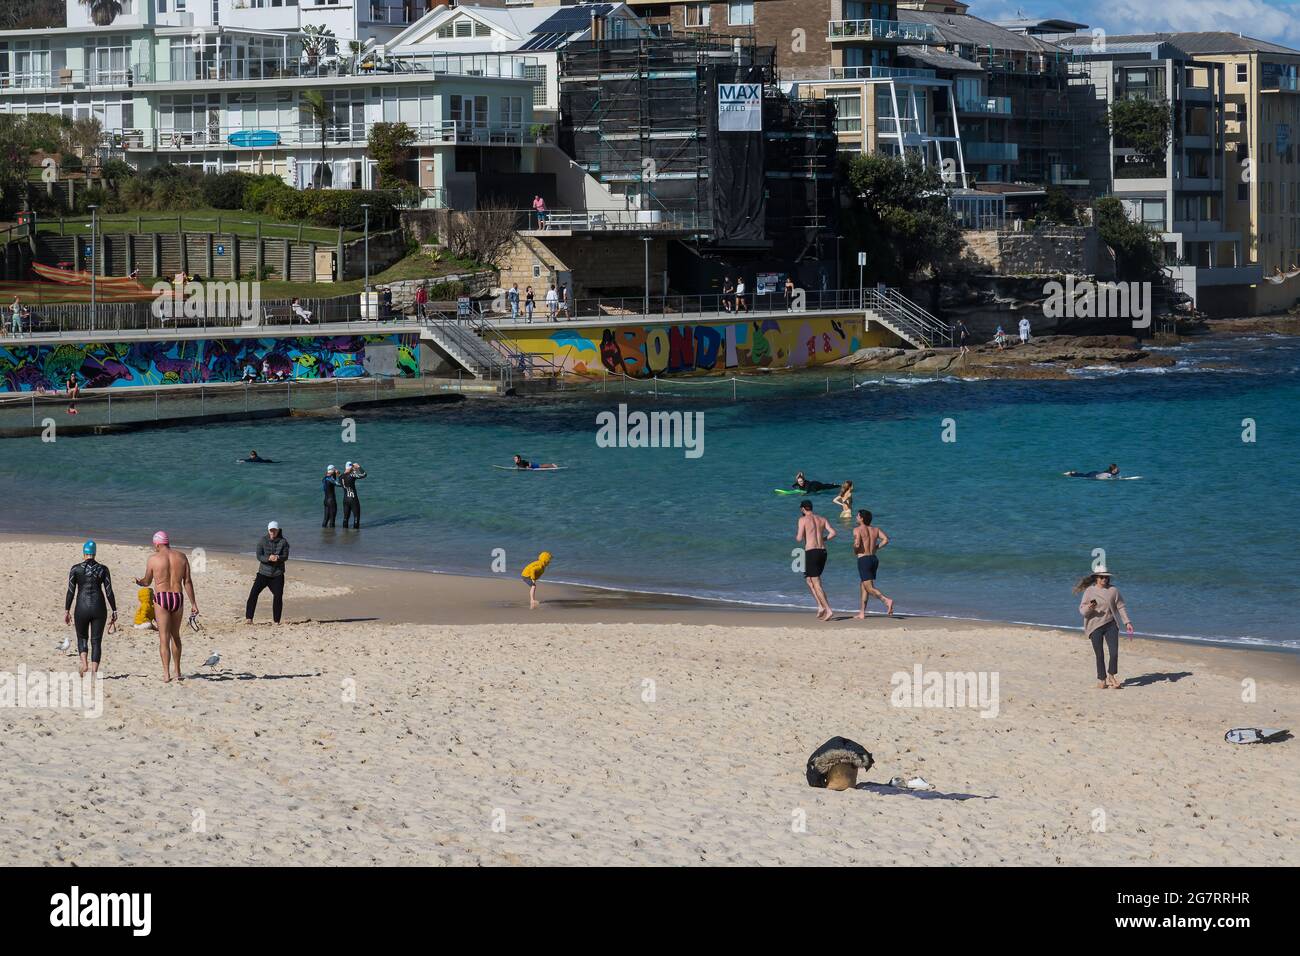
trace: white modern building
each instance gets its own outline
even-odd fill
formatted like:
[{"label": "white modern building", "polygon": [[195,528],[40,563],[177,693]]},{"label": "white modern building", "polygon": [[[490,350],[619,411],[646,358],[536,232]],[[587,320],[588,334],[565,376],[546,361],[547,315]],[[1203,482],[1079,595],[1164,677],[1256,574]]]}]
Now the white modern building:
[{"label": "white modern building", "polygon": [[[0,113],[49,113],[98,119],[108,148],[138,169],[165,163],[199,166],[208,171],[238,170],[278,174],[297,186],[370,187],[375,180],[365,144],[374,123],[403,121],[415,131],[416,178],[433,206],[447,201],[447,183],[457,172],[532,173],[544,134],[534,124],[533,107],[539,62],[527,53],[439,52],[430,44],[398,53],[378,43],[365,43],[363,52],[348,52],[301,31],[297,17],[316,8],[267,7],[266,17],[241,17],[262,26],[227,24],[225,10],[237,15],[260,0],[203,0],[204,13],[219,24],[178,22],[201,11],[175,10],[176,0],[126,0],[123,12],[107,27],[92,23],[79,0],[68,0],[69,27],[53,30],[0,32]],[[312,109],[305,94],[319,90],[326,106],[324,118]]]}]

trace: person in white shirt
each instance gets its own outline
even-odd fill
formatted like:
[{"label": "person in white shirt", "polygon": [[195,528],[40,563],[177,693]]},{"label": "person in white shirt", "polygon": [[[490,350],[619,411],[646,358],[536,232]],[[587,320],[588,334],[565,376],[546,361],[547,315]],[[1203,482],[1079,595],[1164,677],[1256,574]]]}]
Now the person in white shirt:
[{"label": "person in white shirt", "polygon": [[1018,328],[1020,340],[1022,344],[1027,344],[1030,338],[1031,328],[1029,318],[1023,317],[1019,320]]},{"label": "person in white shirt", "polygon": [[735,310],[738,312],[748,312],[748,307],[745,301],[746,287],[743,278],[737,280],[735,292]]},{"label": "person in white shirt", "polygon": [[548,312],[548,316],[551,321],[555,321],[557,312],[558,300],[558,294],[555,285],[551,284],[547,292],[545,298]]},{"label": "person in white shirt", "polygon": [[300,303],[299,299],[295,297],[291,303],[291,309],[294,314],[306,324],[311,324],[312,311],[306,310]]}]

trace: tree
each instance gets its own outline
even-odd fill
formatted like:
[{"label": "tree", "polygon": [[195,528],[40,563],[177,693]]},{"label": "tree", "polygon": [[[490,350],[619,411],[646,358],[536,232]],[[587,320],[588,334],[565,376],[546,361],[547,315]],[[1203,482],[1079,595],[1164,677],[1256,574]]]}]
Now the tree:
[{"label": "tree", "polygon": [[305,25],[302,29],[302,48],[308,64],[314,67],[324,55],[336,49],[337,38],[333,31],[325,25]]},{"label": "tree", "polygon": [[44,29],[61,28],[66,26],[65,8],[62,0],[6,0],[0,7],[0,30],[23,29]]},{"label": "tree", "polygon": [[418,138],[416,132],[403,122],[392,123],[380,122],[372,125],[368,138],[368,153],[375,162],[379,180],[374,184],[376,188],[387,189],[399,188],[404,185],[413,185],[400,174],[411,153],[410,147]]},{"label": "tree", "polygon": [[517,219],[516,212],[509,203],[489,202],[481,203],[478,210],[452,214],[448,222],[447,233],[447,246],[455,256],[494,267],[499,266],[514,242]]},{"label": "tree", "polygon": [[1115,148],[1132,148],[1144,163],[1152,165],[1163,164],[1172,126],[1172,112],[1169,102],[1162,99],[1157,101],[1138,97],[1128,97],[1114,102],[1108,110],[1106,119]]},{"label": "tree", "polygon": [[1116,197],[1099,199],[1094,208],[1094,219],[1100,237],[1115,254],[1117,277],[1125,281],[1154,281],[1161,275],[1163,262],[1162,247],[1157,234],[1142,223],[1134,221],[1125,213],[1123,205]]},{"label": "tree", "polygon": [[79,0],[79,3],[89,9],[92,22],[98,26],[107,26],[113,23],[123,10],[122,0]]},{"label": "tree", "polygon": [[1077,225],[1077,211],[1073,202],[1065,192],[1058,187],[1050,187],[1040,209],[1041,216],[1051,222],[1067,225]]},{"label": "tree", "polygon": [[321,136],[321,160],[313,178],[313,185],[317,188],[323,188],[326,163],[326,143],[328,126],[333,120],[333,109],[320,90],[308,90],[301,94],[301,107],[319,128]]},{"label": "tree", "polygon": [[958,256],[962,245],[960,225],[948,207],[946,187],[936,166],[923,166],[917,159],[868,154],[854,157],[845,173],[852,194],[851,239],[866,252],[874,277],[897,283],[905,281],[924,270],[933,270]]}]

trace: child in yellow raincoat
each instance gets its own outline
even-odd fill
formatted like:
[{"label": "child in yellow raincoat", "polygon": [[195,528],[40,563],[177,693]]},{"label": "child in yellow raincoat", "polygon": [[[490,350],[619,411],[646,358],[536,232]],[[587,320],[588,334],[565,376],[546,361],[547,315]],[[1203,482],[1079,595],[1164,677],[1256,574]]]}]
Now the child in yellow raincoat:
[{"label": "child in yellow raincoat", "polygon": [[134,618],[134,627],[138,629],[150,628],[156,630],[155,615],[153,605],[153,593],[150,588],[144,587],[138,590],[139,607]]},{"label": "child in yellow raincoat", "polygon": [[536,598],[537,584],[552,559],[551,552],[543,551],[539,555],[536,561],[529,564],[522,570],[521,575],[530,585],[530,610],[539,607]]}]

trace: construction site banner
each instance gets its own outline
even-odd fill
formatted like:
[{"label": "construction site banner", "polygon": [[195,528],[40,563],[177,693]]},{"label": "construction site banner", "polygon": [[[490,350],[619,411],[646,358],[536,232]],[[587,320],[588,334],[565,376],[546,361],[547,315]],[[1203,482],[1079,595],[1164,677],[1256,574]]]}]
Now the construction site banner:
[{"label": "construction site banner", "polygon": [[720,132],[762,132],[763,85],[758,83],[725,84],[721,83],[718,86],[718,99],[719,105],[718,128]]}]

